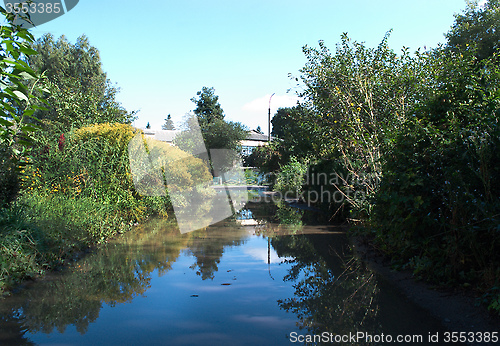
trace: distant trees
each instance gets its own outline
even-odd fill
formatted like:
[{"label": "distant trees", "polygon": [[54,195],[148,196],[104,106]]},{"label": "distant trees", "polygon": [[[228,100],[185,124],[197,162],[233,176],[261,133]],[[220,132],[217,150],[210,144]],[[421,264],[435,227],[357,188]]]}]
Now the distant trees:
[{"label": "distant trees", "polygon": [[196,104],[196,108],[193,113],[197,116],[200,125],[202,128],[209,124],[216,122],[218,120],[224,120],[224,115],[221,106],[218,101],[218,97],[215,93],[215,89],[212,87],[203,87],[202,90],[197,92],[197,97],[198,98],[194,97],[190,100]]},{"label": "distant trees", "polygon": [[203,86],[202,90],[197,92],[198,98],[192,98],[191,101],[195,103],[197,107],[193,112],[197,117],[207,149],[213,149],[217,148],[226,149],[230,149],[239,153],[241,150],[240,142],[246,138],[248,134],[247,128],[239,122],[228,121],[224,120],[224,114],[221,106],[218,101],[218,98],[213,87],[209,88]]},{"label": "distant trees", "polygon": [[162,130],[175,130],[175,126],[171,118],[171,116],[169,113],[167,117],[165,120],[164,118],[165,122],[162,126]]},{"label": "distant trees", "polygon": [[282,140],[284,149],[287,157],[295,156],[296,157],[301,157],[315,151],[313,146],[315,141],[312,137],[314,135],[314,131],[305,126],[305,120],[311,116],[310,112],[307,108],[300,106],[291,107],[279,108],[271,120],[272,124],[272,130],[271,135]]},{"label": "distant trees", "polygon": [[[215,93],[214,88],[203,87],[202,90],[197,92],[197,96],[190,100],[196,104],[193,117],[196,117],[210,159],[210,149],[228,149],[228,155],[218,165],[226,168],[230,168],[235,160],[239,157],[241,150],[241,141],[247,138],[248,134],[248,129],[239,122],[225,121],[222,108],[218,101],[218,97]],[[174,142],[184,150],[189,151],[189,148],[193,147],[193,137],[188,132],[177,135]],[[194,130],[193,118],[188,118],[185,125],[187,130]]]}]

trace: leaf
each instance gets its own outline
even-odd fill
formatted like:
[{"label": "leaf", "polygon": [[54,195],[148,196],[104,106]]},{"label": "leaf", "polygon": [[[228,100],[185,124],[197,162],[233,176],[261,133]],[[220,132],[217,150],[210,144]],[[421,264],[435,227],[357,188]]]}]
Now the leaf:
[{"label": "leaf", "polygon": [[28,97],[24,94],[21,92],[17,90],[13,91],[13,93],[20,99],[26,101],[28,101]]},{"label": "leaf", "polygon": [[23,140],[21,139],[17,141],[19,145],[20,144],[24,146],[27,147],[34,145],[33,144],[33,143],[27,140]]},{"label": "leaf", "polygon": [[0,124],[5,126],[9,127],[14,125],[14,123],[5,119],[1,118],[0,119]]},{"label": "leaf", "polygon": [[21,131],[26,132],[24,133],[29,132],[35,132],[39,130],[40,130],[40,128],[36,126],[28,125],[24,125],[26,126],[21,127]]},{"label": "leaf", "polygon": [[22,45],[19,49],[23,54],[28,55],[34,55],[38,53],[34,50],[26,46]]},{"label": "leaf", "polygon": [[26,79],[37,79],[35,78],[37,77],[32,74],[28,72],[24,71],[23,71],[19,73],[19,77]]},{"label": "leaf", "polygon": [[30,116],[30,118],[32,114],[33,115],[35,111],[34,109],[28,109],[24,111],[24,115],[26,116]]}]

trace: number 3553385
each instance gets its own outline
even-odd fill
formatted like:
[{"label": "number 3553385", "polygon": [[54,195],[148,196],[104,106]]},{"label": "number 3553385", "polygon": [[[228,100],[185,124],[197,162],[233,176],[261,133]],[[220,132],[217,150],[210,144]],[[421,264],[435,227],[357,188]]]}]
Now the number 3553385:
[{"label": "number 3553385", "polygon": [[63,11],[61,7],[61,3],[57,2],[52,3],[48,2],[44,3],[22,3],[6,2],[6,11],[9,13],[22,13],[26,14],[31,13],[31,14],[40,13],[38,14],[45,13],[49,14],[52,13],[59,13]]}]

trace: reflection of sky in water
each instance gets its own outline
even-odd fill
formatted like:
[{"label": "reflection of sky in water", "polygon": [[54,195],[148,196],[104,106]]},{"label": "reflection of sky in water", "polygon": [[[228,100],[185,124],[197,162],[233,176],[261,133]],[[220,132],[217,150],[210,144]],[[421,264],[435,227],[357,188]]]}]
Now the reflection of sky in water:
[{"label": "reflection of sky in water", "polygon": [[[161,223],[149,222],[150,228],[138,228],[116,241],[77,262],[67,274],[54,276],[62,279],[42,280],[23,292],[30,293],[25,296],[16,294],[21,304],[12,304],[14,313],[23,314],[16,324],[6,326],[15,316],[0,315],[0,340],[3,344],[2,332],[19,333],[18,342],[24,337],[39,345],[291,345],[287,337],[291,332],[308,333],[297,326],[298,317],[294,310],[313,318],[310,328],[327,328],[336,333],[352,332],[361,327],[370,332],[380,331],[389,334],[415,334],[423,331],[439,331],[437,322],[427,313],[413,307],[381,281],[373,281],[371,274],[363,269],[347,274],[332,288],[334,278],[344,272],[343,260],[331,254],[332,245],[341,254],[346,239],[340,234],[327,234],[320,228],[311,227],[323,234],[300,236],[281,236],[272,241],[279,253],[298,257],[293,261],[298,275],[298,281],[282,281],[292,267],[270,246],[270,263],[268,263],[268,239],[249,234],[248,228],[234,227],[229,224],[211,227],[207,230],[179,236],[173,231],[166,232]],[[372,306],[376,319],[368,323],[366,306]],[[41,329],[46,328],[48,334],[35,331]]]},{"label": "reflection of sky in water", "polygon": [[266,262],[267,264],[269,259],[271,263],[281,263],[287,260],[291,260],[291,257],[279,257],[275,250],[271,247],[269,254],[268,252],[268,248],[254,247],[250,245],[243,249],[244,253],[250,256],[256,260]]},{"label": "reflection of sky in water", "polygon": [[104,304],[99,313],[99,318],[89,326],[87,333],[80,335],[73,326],[68,326],[63,334],[57,332],[47,335],[39,332],[28,337],[37,344],[66,345],[137,345],[144,344],[169,345],[288,345],[289,341],[284,337],[292,331],[297,331],[295,316],[280,309],[276,300],[293,296],[294,288],[282,281],[290,265],[280,264],[282,260],[271,247],[271,265],[267,265],[267,239],[254,236],[250,238],[241,246],[226,247],[213,279],[202,280],[196,273],[197,268],[190,268],[197,259],[184,250],[170,270],[160,277],[154,272],[150,287],[143,296],[136,297],[130,303],[118,304],[114,307]]}]

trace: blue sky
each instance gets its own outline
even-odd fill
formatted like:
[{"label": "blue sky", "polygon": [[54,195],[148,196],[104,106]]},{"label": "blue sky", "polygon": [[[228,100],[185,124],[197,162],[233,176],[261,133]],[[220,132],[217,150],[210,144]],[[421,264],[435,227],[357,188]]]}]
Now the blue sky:
[{"label": "blue sky", "polygon": [[365,42],[370,47],[376,46],[388,30],[393,29],[389,43],[396,52],[406,45],[413,51],[420,47],[434,47],[445,40],[444,35],[453,23],[455,13],[459,13],[466,8],[465,0],[395,0],[377,1],[361,0],[341,1],[335,0],[289,1],[216,1],[180,0],[176,1],[80,0],[77,6],[65,15],[31,30],[37,38],[50,31],[56,38],[64,34],[72,43],[83,33],[100,52],[104,70],[112,82],[121,89],[117,98],[128,111],[139,110],[135,126],[144,127],[149,121],[153,128],[159,128],[167,114],[171,114],[175,124],[180,123],[184,115],[196,107],[190,100],[203,86],[214,87],[227,120],[239,121],[253,129],[259,126],[267,133],[267,109],[270,94],[276,93],[271,102],[272,114],[279,106],[291,106],[295,103],[294,92],[286,93],[294,84],[288,77],[289,73],[299,77],[299,70],[306,62],[301,48],[305,45],[317,46],[318,40],[324,40],[333,51],[343,32],[347,32],[352,39]]}]

